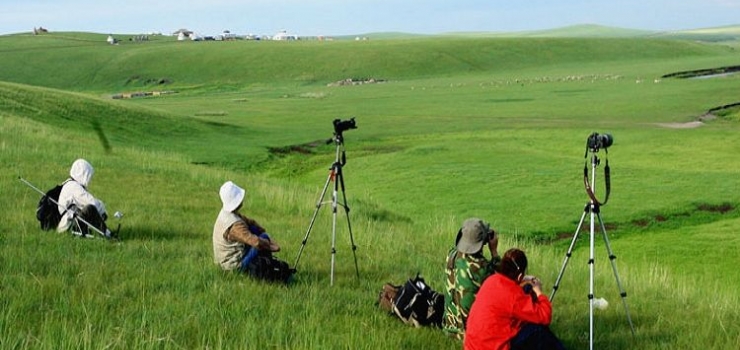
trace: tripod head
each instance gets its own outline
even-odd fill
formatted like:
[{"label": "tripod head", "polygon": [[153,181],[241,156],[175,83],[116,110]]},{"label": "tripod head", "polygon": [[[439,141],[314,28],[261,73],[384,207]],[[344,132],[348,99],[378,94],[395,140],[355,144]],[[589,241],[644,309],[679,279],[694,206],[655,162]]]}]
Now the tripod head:
[{"label": "tripod head", "polygon": [[[350,129],[357,129],[356,123],[353,116],[352,118],[343,121],[339,119],[333,119],[334,132],[333,137],[327,140],[326,143],[327,144],[334,142],[336,144],[337,150],[336,162],[342,165],[346,164],[346,156],[343,147],[344,143],[343,132]],[[340,163],[340,148],[341,150],[341,158],[342,158]]]},{"label": "tripod head", "polygon": [[333,142],[338,146],[342,146],[344,142],[343,136],[341,133],[337,133],[335,132],[333,136],[325,141],[325,144],[329,144]]},{"label": "tripod head", "polygon": [[352,118],[343,121],[339,119],[333,119],[334,133],[334,137],[326,142],[329,143],[332,141],[336,142],[338,144],[343,144],[343,132],[349,129],[357,129],[356,123],[353,116]]}]

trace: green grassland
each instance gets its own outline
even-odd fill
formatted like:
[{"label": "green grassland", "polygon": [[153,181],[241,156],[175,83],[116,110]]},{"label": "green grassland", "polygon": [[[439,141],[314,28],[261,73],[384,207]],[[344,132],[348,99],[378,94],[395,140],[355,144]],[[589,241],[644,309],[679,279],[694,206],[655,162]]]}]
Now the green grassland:
[{"label": "green grassland", "polygon": [[[735,42],[629,37],[477,37],[402,37],[368,41],[232,42],[178,42],[171,36],[107,46],[104,35],[89,33],[55,33],[37,36],[23,34],[0,37],[3,64],[0,68],[0,209],[5,213],[0,224],[0,348],[265,348],[288,349],[345,348],[461,348],[436,329],[413,329],[380,312],[373,303],[384,281],[398,283],[420,271],[437,291],[443,288],[443,261],[461,222],[470,215],[486,218],[502,233],[502,249],[518,245],[530,255],[531,271],[552,288],[588,198],[583,188],[586,137],[593,131],[614,134],[614,146],[598,152],[597,195],[604,196],[604,166],[610,162],[612,194],[602,213],[636,331],[632,337],[602,237],[596,232],[596,296],[608,299],[612,306],[594,315],[597,349],[737,348],[740,344],[737,280],[740,217],[738,111],[729,108],[691,128],[711,108],[739,102],[740,77],[732,75],[709,79],[664,79],[668,73],[738,65]],[[360,277],[356,279],[350,239],[341,209],[337,226],[335,286],[330,286],[331,210],[324,206],[304,248],[295,285],[285,288],[222,272],[212,262],[210,232],[219,207],[218,186],[230,179],[248,188],[245,212],[264,224],[284,249],[277,255],[293,264],[335,155],[332,120],[356,117],[358,129],[344,132],[346,191]],[[44,189],[63,180],[73,159],[85,156],[97,169],[90,189],[112,210],[124,211],[121,242],[76,239],[39,230],[33,214],[39,195],[18,181],[19,175]],[[554,304],[553,328],[570,349],[588,347],[588,226],[580,232]],[[169,91],[158,97],[112,99],[112,95],[144,91]],[[347,78],[379,82],[349,86],[331,84]]]}]

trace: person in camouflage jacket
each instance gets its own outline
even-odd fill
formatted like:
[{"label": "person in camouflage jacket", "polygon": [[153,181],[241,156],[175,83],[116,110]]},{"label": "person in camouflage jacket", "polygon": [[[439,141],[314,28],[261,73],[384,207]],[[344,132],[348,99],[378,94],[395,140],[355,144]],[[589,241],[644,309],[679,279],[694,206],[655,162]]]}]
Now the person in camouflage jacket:
[{"label": "person in camouflage jacket", "polygon": [[[444,310],[443,329],[449,336],[463,340],[466,321],[476,295],[484,280],[489,276],[493,274],[501,260],[497,251],[498,241],[498,234],[490,228],[489,224],[477,218],[466,219],[457,235],[455,247],[451,249],[447,256],[446,269],[445,309]],[[490,260],[483,255],[483,247],[487,243],[491,256]]]}]

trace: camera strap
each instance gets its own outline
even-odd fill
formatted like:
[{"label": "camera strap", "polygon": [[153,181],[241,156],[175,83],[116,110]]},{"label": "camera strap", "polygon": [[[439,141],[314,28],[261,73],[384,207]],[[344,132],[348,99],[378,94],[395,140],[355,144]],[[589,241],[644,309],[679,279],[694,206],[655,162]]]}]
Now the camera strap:
[{"label": "camera strap", "polygon": [[606,204],[608,200],[610,193],[610,169],[607,158],[604,170],[604,178],[606,191],[606,195],[603,202],[601,202],[597,199],[595,194],[590,184],[587,163],[584,167],[584,181],[585,189],[588,195],[594,204],[601,206]]}]

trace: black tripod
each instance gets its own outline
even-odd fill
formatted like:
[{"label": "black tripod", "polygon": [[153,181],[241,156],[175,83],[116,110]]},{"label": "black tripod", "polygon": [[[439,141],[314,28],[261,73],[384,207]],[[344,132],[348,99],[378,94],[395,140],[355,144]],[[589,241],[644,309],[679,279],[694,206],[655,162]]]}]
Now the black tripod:
[{"label": "black tripod", "polygon": [[[330,172],[318,201],[317,200],[316,208],[307,231],[304,237],[293,268],[297,268],[301,256],[320,209],[324,203],[329,203],[323,201],[330,183],[334,182],[331,204],[332,204],[332,214],[333,218],[332,225],[331,264],[330,284],[333,285],[334,277],[334,270],[336,249],[335,248],[337,216],[337,208],[340,204],[345,212],[354,259],[357,277],[359,278],[359,270],[357,262],[356,251],[357,248],[354,242],[348,213],[350,209],[347,204],[344,180],[342,170],[346,162],[342,132],[335,132],[333,139],[328,139],[327,143],[335,142],[336,146],[336,156],[335,161],[330,168]],[[343,203],[338,203],[338,193],[340,185],[343,199]]]},{"label": "black tripod", "polygon": [[[597,153],[599,149],[598,143],[595,147],[587,147],[586,154],[587,158],[589,151],[592,153],[591,162],[591,168],[593,176],[590,185],[588,181],[588,168],[584,165],[584,185],[591,200],[585,205],[584,210],[569,247],[564,259],[562,267],[557,278],[550,297],[550,301],[552,301],[557,291],[570,257],[587,214],[590,214],[590,247],[588,264],[590,273],[589,284],[589,349],[593,349],[593,337],[594,321],[593,317],[594,305],[594,247],[595,221],[597,217],[599,223],[612,268],[632,333],[634,338],[635,332],[626,300],[627,295],[620,281],[615,262],[616,257],[612,251],[605,227],[600,214],[600,207],[605,204],[608,199],[610,185],[608,160],[606,161],[605,174],[605,178],[607,193],[603,203],[599,202],[595,196],[593,191],[595,183],[595,171],[600,162]],[[606,153],[606,147],[612,143],[610,139],[604,148]],[[590,141],[589,145],[594,146]]]}]

